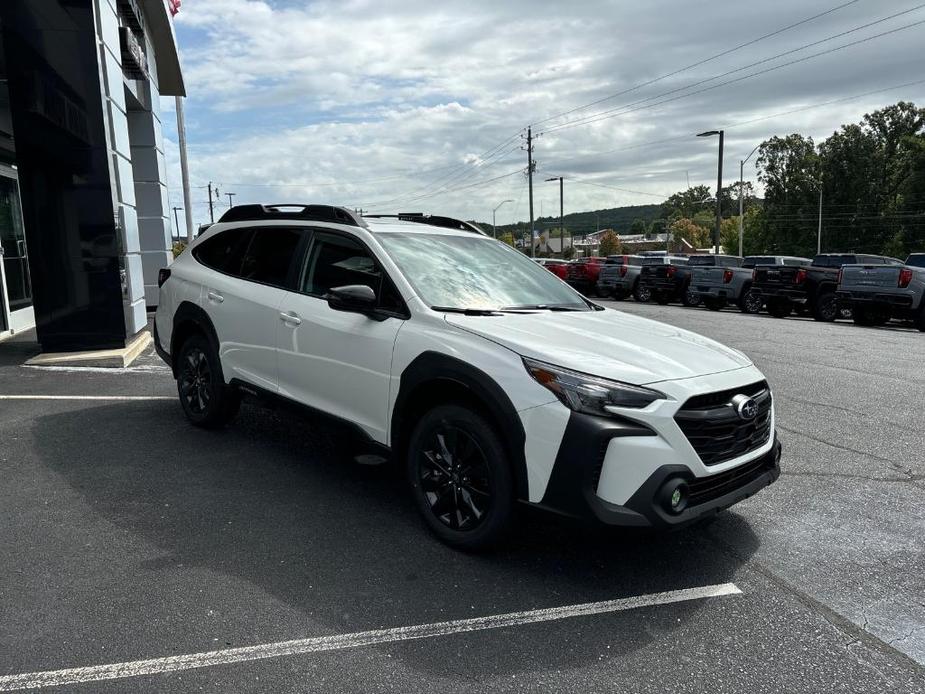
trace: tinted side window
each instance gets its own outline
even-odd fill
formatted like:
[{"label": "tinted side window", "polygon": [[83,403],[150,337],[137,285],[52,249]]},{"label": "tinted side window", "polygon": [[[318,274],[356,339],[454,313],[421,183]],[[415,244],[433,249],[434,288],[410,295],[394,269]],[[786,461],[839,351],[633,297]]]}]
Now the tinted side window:
[{"label": "tinted side window", "polygon": [[301,237],[300,232],[294,229],[276,228],[257,229],[242,260],[239,276],[244,279],[285,288],[290,265]]},{"label": "tinted side window", "polygon": [[365,285],[374,290],[379,298],[379,308],[395,312],[404,312],[404,304],[393,284],[382,272],[377,263],[363,245],[344,236],[316,232],[302,275],[299,291],[316,296],[322,296],[334,287],[350,285]]},{"label": "tinted side window", "polygon": [[811,262],[807,259],[791,258],[785,258],[782,263],[787,266],[792,266],[805,267],[809,266]]},{"label": "tinted side window", "polygon": [[217,271],[235,275],[238,274],[243,256],[253,234],[253,230],[242,228],[237,228],[220,232],[199,244],[192,251],[193,256],[202,264]]}]

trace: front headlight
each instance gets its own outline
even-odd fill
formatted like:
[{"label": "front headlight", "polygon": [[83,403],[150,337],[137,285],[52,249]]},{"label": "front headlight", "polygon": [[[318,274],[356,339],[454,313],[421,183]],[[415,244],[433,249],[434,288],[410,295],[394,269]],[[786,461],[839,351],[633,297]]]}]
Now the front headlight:
[{"label": "front headlight", "polygon": [[526,369],[537,382],[555,394],[560,401],[572,410],[595,415],[610,416],[607,406],[629,408],[643,408],[660,399],[666,399],[666,395],[657,391],[642,387],[604,379],[525,358],[523,359]]}]

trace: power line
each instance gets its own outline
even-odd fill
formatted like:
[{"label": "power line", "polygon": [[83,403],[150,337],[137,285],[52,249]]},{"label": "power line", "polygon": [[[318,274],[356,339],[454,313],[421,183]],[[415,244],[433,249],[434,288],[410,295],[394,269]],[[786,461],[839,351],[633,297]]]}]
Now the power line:
[{"label": "power line", "polygon": [[695,87],[802,50],[869,27],[922,8],[925,3],[915,7],[879,20],[779,54],[721,74],[650,97],[633,102],[546,129],[544,133],[550,133],[596,122],[665,104],[759,76],[877,39],[923,24],[925,20],[912,23],[806,56],[691,92],[646,105],[638,105],[650,101]]},{"label": "power line", "polygon": [[638,84],[623,90],[588,103],[548,117],[534,123],[535,126],[602,103],[682,73],[765,40],[854,4],[860,0],[852,0],[830,9],[751,40],[671,72]]}]

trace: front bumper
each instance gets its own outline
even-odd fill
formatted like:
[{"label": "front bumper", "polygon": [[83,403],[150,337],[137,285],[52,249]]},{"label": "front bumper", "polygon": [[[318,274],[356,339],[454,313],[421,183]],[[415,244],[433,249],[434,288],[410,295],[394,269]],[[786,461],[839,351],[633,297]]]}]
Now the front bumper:
[{"label": "front bumper", "polygon": [[173,363],[169,353],[162,347],[160,340],[157,327],[157,323],[156,319],[153,323],[153,341],[156,352],[166,364],[173,368]]},{"label": "front bumper", "polygon": [[[561,426],[548,422],[527,422],[528,442],[533,436],[544,437],[538,450],[547,450],[555,438],[554,458],[542,498],[532,500],[543,507],[568,516],[607,525],[664,528],[682,526],[726,508],[752,495],[778,478],[781,446],[776,436],[773,406],[764,441],[735,457],[705,464],[675,419],[680,407],[692,395],[706,392],[702,386],[709,383],[710,391],[745,388],[761,378],[760,372],[752,367],[746,370],[676,382],[663,382],[655,386],[671,394],[671,400],[619,417],[600,417],[570,412]],[[671,488],[679,484],[685,487],[686,501],[675,513],[667,503]]]}]

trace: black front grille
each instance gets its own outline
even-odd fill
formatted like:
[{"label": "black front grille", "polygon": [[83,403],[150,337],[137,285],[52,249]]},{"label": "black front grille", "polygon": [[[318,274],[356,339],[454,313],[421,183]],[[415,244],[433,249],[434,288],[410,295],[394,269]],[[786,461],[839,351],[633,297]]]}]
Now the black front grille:
[{"label": "black front grille", "polygon": [[[675,420],[705,465],[715,465],[742,455],[760,447],[768,441],[771,435],[771,421],[772,399],[767,383],[762,381],[751,385],[693,397],[687,401],[675,416]],[[758,414],[751,420],[741,419],[731,403],[733,396],[744,394],[754,399],[758,407]]]},{"label": "black front grille", "polygon": [[706,477],[693,479],[688,482],[688,505],[693,506],[711,501],[742,487],[748,484],[766,472],[774,468],[774,457],[772,453],[750,462],[733,468],[727,471]]}]

